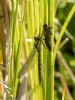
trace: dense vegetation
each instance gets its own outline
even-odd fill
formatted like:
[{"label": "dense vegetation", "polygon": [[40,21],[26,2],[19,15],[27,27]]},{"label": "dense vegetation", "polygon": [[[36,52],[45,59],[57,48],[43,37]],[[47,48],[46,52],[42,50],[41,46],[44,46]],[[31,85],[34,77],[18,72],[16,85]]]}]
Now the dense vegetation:
[{"label": "dense vegetation", "polygon": [[[7,0],[5,1],[1,0],[0,3],[1,8],[0,24],[1,22],[0,29],[0,80],[0,100],[14,100],[12,99],[21,100],[71,100],[75,100],[75,5],[73,0]],[[48,25],[48,30],[44,31],[44,25]],[[47,47],[49,46],[49,42],[51,47]],[[47,32],[48,34],[49,32],[48,37],[47,36]],[[39,59],[37,58],[40,57]]]}]

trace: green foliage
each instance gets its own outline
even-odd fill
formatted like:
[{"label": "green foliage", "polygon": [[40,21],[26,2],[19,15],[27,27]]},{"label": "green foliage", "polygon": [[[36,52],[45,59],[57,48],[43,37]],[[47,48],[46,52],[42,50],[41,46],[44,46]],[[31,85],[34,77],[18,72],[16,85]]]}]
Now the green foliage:
[{"label": "green foliage", "polygon": [[[74,30],[75,22],[74,20],[75,16],[74,17],[75,9],[75,4],[74,4],[69,0],[59,0],[49,0],[21,0],[23,1],[16,0],[12,0],[11,4],[10,2],[11,8],[11,16],[10,25],[9,40],[9,44],[8,63],[8,85],[12,90],[12,94],[14,98],[18,98],[18,94],[19,94],[23,95],[19,89],[18,90],[19,85],[19,81],[18,77],[20,70],[22,66],[21,64],[21,60],[25,61],[23,63],[26,61],[30,61],[26,59],[29,57],[30,57],[31,61],[27,71],[28,71],[28,82],[27,86],[29,87],[26,92],[25,95],[27,92],[31,95],[29,97],[30,99],[31,100],[61,100],[62,98],[63,90],[65,91],[65,95],[64,100],[68,100],[70,97],[70,100],[72,100],[72,98],[75,98],[74,96],[75,90],[74,83],[75,85],[75,80],[74,75],[75,73],[73,65],[74,64],[73,61],[75,61],[75,28]],[[51,51],[47,50],[41,43],[41,70],[42,82],[41,86],[39,83],[38,72],[37,51],[34,55],[36,54],[32,65],[31,63],[33,59],[33,55],[31,55],[31,51],[34,46],[35,41],[34,40],[34,36],[39,34],[41,36],[43,28],[43,26],[45,23],[52,27],[51,32],[51,41],[50,39],[51,45]],[[61,40],[63,41],[65,37],[67,37],[70,39],[69,46],[66,46],[69,44],[65,44],[65,46],[60,49],[59,50],[59,46],[61,42]],[[10,96],[11,100],[12,100],[12,98],[8,93],[7,96],[7,100]],[[54,21],[55,15],[58,22],[58,23]],[[32,39],[32,41],[31,42],[27,42],[27,39]],[[54,36],[56,40],[55,46],[54,43]],[[23,84],[23,88],[25,87]],[[21,82],[20,85],[22,84]],[[55,86],[56,88],[53,87]],[[61,6],[60,4],[61,2]],[[54,6],[55,4],[55,8]],[[55,76],[55,80],[54,79]]]}]

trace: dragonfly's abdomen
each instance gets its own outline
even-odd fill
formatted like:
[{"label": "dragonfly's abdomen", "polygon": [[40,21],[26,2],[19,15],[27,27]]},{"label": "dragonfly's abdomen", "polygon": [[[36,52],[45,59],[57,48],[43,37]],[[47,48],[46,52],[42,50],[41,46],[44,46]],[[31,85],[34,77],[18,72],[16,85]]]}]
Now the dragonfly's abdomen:
[{"label": "dragonfly's abdomen", "polygon": [[35,41],[34,45],[38,52],[38,71],[39,83],[41,83],[41,37],[39,35],[36,37],[34,37]]},{"label": "dragonfly's abdomen", "polygon": [[41,83],[41,45],[39,45],[38,52],[38,73],[39,79],[39,83]]}]

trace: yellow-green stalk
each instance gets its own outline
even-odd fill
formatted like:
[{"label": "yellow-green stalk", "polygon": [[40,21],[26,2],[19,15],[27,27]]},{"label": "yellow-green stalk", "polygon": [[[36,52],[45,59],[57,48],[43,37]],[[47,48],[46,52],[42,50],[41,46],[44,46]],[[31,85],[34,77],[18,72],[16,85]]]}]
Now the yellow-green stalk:
[{"label": "yellow-green stalk", "polygon": [[47,77],[46,82],[46,100],[54,100],[54,61],[53,63],[54,59],[53,53],[53,49],[54,43],[53,45],[54,41],[54,0],[48,0],[48,24],[51,28],[51,39],[50,37],[51,47],[52,47],[50,52],[48,49],[48,57],[47,62],[47,66],[46,79]]}]

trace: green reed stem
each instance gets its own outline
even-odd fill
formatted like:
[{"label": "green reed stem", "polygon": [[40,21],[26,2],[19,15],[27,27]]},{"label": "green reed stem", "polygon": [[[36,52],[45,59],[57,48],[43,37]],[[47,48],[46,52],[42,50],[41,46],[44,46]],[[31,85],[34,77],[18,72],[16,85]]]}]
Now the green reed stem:
[{"label": "green reed stem", "polygon": [[46,86],[46,100],[54,100],[54,64],[53,60],[54,62],[53,50],[54,36],[54,0],[48,0],[48,22],[50,27],[52,27],[51,31],[52,35],[51,33],[51,38],[50,43],[51,41],[51,48],[52,46],[51,51],[48,51],[48,55],[47,64],[47,73],[46,71],[47,76],[45,77],[47,77]]}]

